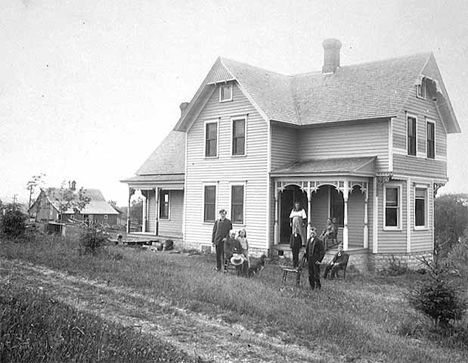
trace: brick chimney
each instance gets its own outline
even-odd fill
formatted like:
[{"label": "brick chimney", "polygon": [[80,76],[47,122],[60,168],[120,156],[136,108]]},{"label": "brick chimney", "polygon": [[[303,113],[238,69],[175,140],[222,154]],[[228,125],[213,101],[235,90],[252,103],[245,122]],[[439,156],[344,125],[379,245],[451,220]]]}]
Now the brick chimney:
[{"label": "brick chimney", "polygon": [[70,189],[74,191],[76,190],[76,181],[73,180],[71,183],[71,188]]},{"label": "brick chimney", "polygon": [[340,67],[340,50],[342,46],[341,42],[337,39],[332,38],[324,40],[323,44],[324,52],[324,61],[322,69],[322,73],[335,73],[336,69]]},{"label": "brick chimney", "polygon": [[185,102],[181,103],[179,107],[180,107],[181,112],[181,116],[183,116],[183,114],[184,114],[186,110],[189,105],[189,102]]}]

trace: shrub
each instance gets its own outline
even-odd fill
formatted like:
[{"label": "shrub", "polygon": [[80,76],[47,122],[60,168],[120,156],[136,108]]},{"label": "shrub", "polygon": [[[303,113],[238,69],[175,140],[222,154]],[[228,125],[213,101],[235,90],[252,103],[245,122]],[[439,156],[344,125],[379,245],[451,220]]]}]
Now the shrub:
[{"label": "shrub", "polygon": [[16,238],[23,236],[26,230],[26,220],[28,219],[27,215],[18,209],[11,209],[7,210],[5,214],[1,220],[1,229],[4,234],[9,237]]},{"label": "shrub", "polygon": [[381,272],[381,274],[389,276],[399,276],[407,273],[409,270],[406,264],[404,262],[403,265],[399,259],[397,259],[393,254],[389,259],[388,265]]},{"label": "shrub", "polygon": [[105,244],[108,240],[108,236],[104,229],[96,224],[91,223],[89,226],[84,226],[82,232],[80,236],[80,248],[81,246],[80,252],[83,254],[95,254],[99,252],[99,251]]}]

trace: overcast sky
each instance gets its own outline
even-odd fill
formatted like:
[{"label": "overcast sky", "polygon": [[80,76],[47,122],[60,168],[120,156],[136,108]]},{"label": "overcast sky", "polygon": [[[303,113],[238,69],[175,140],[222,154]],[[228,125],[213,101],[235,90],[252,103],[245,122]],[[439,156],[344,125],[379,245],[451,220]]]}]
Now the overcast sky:
[{"label": "overcast sky", "polygon": [[291,74],[320,70],[323,59],[322,41],[332,36],[342,41],[341,64],[345,65],[427,51],[434,52],[463,133],[449,136],[449,182],[442,192],[468,192],[468,133],[466,125],[468,114],[467,92],[468,78],[468,4],[465,0],[454,1],[307,1],[291,0],[241,1],[61,0],[0,0],[0,198],[10,203],[15,193],[22,201],[27,199],[26,183],[34,174],[45,173],[47,186],[59,186],[63,180],[76,180],[79,186],[102,189],[105,197],[126,205],[127,187],[118,181],[132,175],[173,127],[179,118],[179,103],[190,100],[218,56],[223,56],[282,73]]}]

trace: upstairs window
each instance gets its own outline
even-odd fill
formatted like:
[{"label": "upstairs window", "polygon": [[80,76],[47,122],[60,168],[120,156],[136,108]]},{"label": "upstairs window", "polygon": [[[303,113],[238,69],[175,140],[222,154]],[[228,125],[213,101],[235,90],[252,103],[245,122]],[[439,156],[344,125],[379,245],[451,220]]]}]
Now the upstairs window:
[{"label": "upstairs window", "polygon": [[225,85],[221,85],[219,89],[220,94],[219,98],[221,103],[222,102],[232,101],[232,86],[231,84],[227,84]]},{"label": "upstairs window", "polygon": [[435,159],[435,124],[432,122],[427,122],[427,138],[426,142],[427,148],[427,158]]},{"label": "upstairs window", "polygon": [[427,189],[425,188],[415,188],[415,227],[426,227],[426,222],[427,220],[426,215],[427,207],[426,209]]},{"label": "upstairs window", "polygon": [[169,217],[169,191],[161,191],[160,194],[160,203],[159,218],[162,219],[168,219]]},{"label": "upstairs window", "polygon": [[407,149],[408,155],[416,156],[417,150],[417,142],[416,131],[417,133],[416,125],[416,121],[417,121],[416,117],[411,116],[407,116]]},{"label": "upstairs window", "polygon": [[205,186],[204,189],[204,221],[207,222],[214,222],[216,218],[216,186]]},{"label": "upstairs window", "polygon": [[399,187],[385,187],[385,227],[390,227],[399,228],[400,210],[400,191]]},{"label": "upstairs window", "polygon": [[246,123],[245,119],[238,119],[232,121],[232,155],[245,155],[245,129]]},{"label": "upstairs window", "polygon": [[208,157],[216,157],[217,155],[217,150],[218,128],[218,123],[216,122],[210,122],[205,124],[205,156]]},{"label": "upstairs window", "polygon": [[233,185],[231,188],[231,213],[232,223],[239,224],[244,224],[244,185]]}]

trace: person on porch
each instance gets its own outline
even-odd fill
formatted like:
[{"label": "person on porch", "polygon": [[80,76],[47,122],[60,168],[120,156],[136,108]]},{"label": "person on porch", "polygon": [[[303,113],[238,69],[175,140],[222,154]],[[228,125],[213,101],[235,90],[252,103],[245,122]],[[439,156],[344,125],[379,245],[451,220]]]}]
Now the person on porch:
[{"label": "person on porch", "polygon": [[[291,212],[289,217],[290,219],[290,226],[293,227],[293,226],[295,222],[299,226],[302,243],[305,244],[307,240],[306,230],[307,220],[307,215],[305,211],[301,206],[299,201],[294,202],[294,207]],[[291,233],[295,233],[294,232],[293,228],[292,229]]]},{"label": "person on porch", "polygon": [[333,219],[333,222],[331,218],[328,218],[327,221],[326,228],[325,228],[320,236],[320,238],[322,238],[324,242],[325,250],[327,250],[329,245],[329,241],[331,240],[333,242],[337,237],[337,228],[338,228],[335,223],[336,222],[336,218]]},{"label": "person on porch", "polygon": [[307,244],[306,251],[303,258],[304,258],[308,261],[309,277],[309,282],[312,290],[316,289],[321,289],[320,274],[320,265],[323,259],[325,254],[325,250],[323,245],[323,241],[317,236],[317,232],[315,228],[311,228],[310,237]]},{"label": "person on porch", "polygon": [[213,228],[212,237],[212,243],[216,250],[216,259],[217,263],[216,270],[221,271],[224,264],[224,242],[229,235],[229,233],[232,229],[232,224],[230,220],[226,218],[227,211],[222,208],[219,212],[219,219],[215,221]]},{"label": "person on porch", "polygon": [[331,269],[331,274],[330,278],[333,279],[337,277],[337,275],[338,271],[344,268],[347,264],[349,259],[349,255],[343,251],[343,245],[340,243],[338,247],[338,251],[330,262],[326,266],[324,273],[324,279],[326,279]]}]

